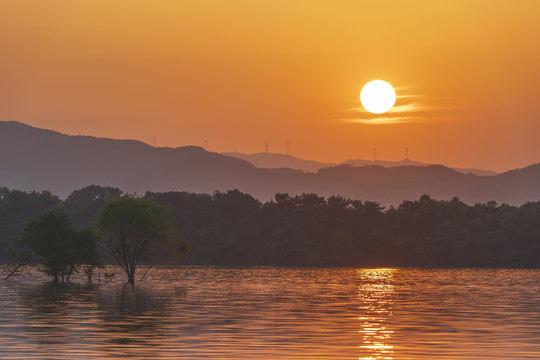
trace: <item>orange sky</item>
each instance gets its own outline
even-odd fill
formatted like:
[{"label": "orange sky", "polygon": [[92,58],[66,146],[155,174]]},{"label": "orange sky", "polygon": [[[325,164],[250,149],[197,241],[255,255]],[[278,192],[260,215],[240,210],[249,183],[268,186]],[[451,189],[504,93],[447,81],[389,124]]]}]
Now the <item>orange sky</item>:
[{"label": "orange sky", "polygon": [[[137,139],[150,143],[155,135],[159,146],[202,145],[207,138],[209,150],[219,152],[232,151],[234,146],[244,153],[262,152],[267,141],[271,152],[286,152],[285,141],[289,138],[292,155],[323,161],[340,161],[350,158],[371,158],[374,142],[379,160],[402,160],[407,145],[411,159],[460,167],[473,167],[502,171],[540,162],[540,89],[540,1],[499,1],[441,0],[409,1],[227,0],[183,1],[177,0],[135,1],[94,0],[84,1],[0,0],[0,120],[14,120],[71,134]],[[360,111],[359,93],[364,83],[374,79],[384,79],[398,89],[397,111],[379,116],[389,120],[368,122],[374,118]]]}]

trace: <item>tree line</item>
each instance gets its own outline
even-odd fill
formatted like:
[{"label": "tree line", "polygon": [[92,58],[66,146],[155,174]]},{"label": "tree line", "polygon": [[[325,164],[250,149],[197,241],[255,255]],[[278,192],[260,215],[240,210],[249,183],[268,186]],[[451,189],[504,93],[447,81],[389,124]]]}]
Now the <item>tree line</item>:
[{"label": "tree line", "polygon": [[[184,264],[225,265],[332,266],[397,266],[420,267],[515,267],[540,268],[540,202],[530,202],[518,207],[492,202],[468,205],[456,198],[449,200],[436,200],[425,194],[417,200],[408,200],[395,207],[384,208],[377,202],[347,199],[337,196],[326,198],[313,194],[297,195],[277,194],[273,200],[264,203],[238,190],[201,194],[185,192],[148,192],[140,198],[166,208],[175,237],[189,243],[189,252],[181,259]],[[124,195],[120,189],[98,186],[89,186],[74,192],[64,201],[47,192],[25,192],[0,188],[0,245],[2,249],[1,260],[8,261],[10,243],[22,234],[26,223],[46,210],[60,207],[76,229],[97,229],[100,211],[110,199],[120,198]],[[166,252],[167,244],[163,241],[152,248],[156,254]],[[174,258],[154,256],[158,263],[172,263]]]},{"label": "tree line", "polygon": [[[6,274],[6,279],[13,275],[23,266],[29,264],[38,264],[41,271],[51,276],[55,282],[69,281],[70,277],[82,269],[91,281],[94,270],[103,266],[103,260],[119,265],[127,276],[127,283],[134,285],[137,265],[142,261],[150,262],[145,273],[160,260],[171,257],[187,250],[186,243],[172,237],[173,224],[164,207],[150,200],[129,195],[122,195],[119,190],[105,187],[91,186],[72,193],[64,202],[47,192],[42,193],[13,191],[3,188],[0,192],[0,215],[7,234],[1,237],[2,257],[5,262],[1,268]],[[10,225],[10,217],[18,226],[24,222],[24,226],[21,230]],[[27,215],[39,213],[25,222]],[[11,238],[9,246],[5,242]]]}]

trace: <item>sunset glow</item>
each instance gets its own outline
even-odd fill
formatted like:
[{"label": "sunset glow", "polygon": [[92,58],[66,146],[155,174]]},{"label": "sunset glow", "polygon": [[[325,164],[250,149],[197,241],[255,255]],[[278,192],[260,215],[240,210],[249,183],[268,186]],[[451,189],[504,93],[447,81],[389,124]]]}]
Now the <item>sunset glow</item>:
[{"label": "sunset glow", "polygon": [[[501,171],[536,163],[539,156],[540,111],[536,103],[540,73],[537,65],[540,55],[538,44],[540,1],[528,0],[516,4],[505,0],[485,2],[455,1],[438,2],[421,0],[405,1],[239,1],[91,1],[79,2],[26,0],[0,2],[0,75],[0,120],[13,120],[65,133],[140,140],[152,144],[155,136],[157,146],[178,147],[188,145],[207,146],[209,151],[264,152],[267,141],[271,152],[286,153],[288,138],[293,156],[325,162],[337,162],[352,158],[370,159],[372,144],[377,143],[379,159],[403,160],[403,144],[408,144],[411,158],[424,162]],[[358,111],[362,107],[358,98],[361,87],[372,79],[386,79],[397,91],[395,106],[383,116]]]},{"label": "sunset glow", "polygon": [[316,360],[441,360],[540,359],[540,20],[540,0],[293,0],[0,0],[0,250],[0,359],[71,359]]}]

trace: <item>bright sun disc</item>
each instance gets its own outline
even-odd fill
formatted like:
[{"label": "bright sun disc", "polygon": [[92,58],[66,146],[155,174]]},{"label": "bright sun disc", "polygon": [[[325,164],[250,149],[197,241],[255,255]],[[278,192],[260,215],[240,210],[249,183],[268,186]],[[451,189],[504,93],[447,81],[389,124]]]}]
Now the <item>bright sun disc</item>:
[{"label": "bright sun disc", "polygon": [[394,88],[388,83],[382,80],[374,80],[367,83],[362,89],[360,95],[360,99],[361,103],[366,110],[372,113],[379,114],[386,112],[392,108],[396,100],[396,94]]}]

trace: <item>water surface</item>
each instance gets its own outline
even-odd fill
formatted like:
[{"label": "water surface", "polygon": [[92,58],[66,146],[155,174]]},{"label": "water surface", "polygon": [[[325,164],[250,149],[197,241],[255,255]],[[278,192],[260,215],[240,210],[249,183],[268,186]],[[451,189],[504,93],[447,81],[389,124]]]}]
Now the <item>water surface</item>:
[{"label": "water surface", "polygon": [[315,269],[179,267],[154,269],[134,289],[123,285],[123,274],[115,268],[116,278],[90,284],[81,276],[66,286],[49,283],[43,275],[32,272],[0,284],[0,359],[113,359],[120,358],[147,359],[471,359],[515,359],[540,358],[540,270],[470,270],[368,269]]}]

